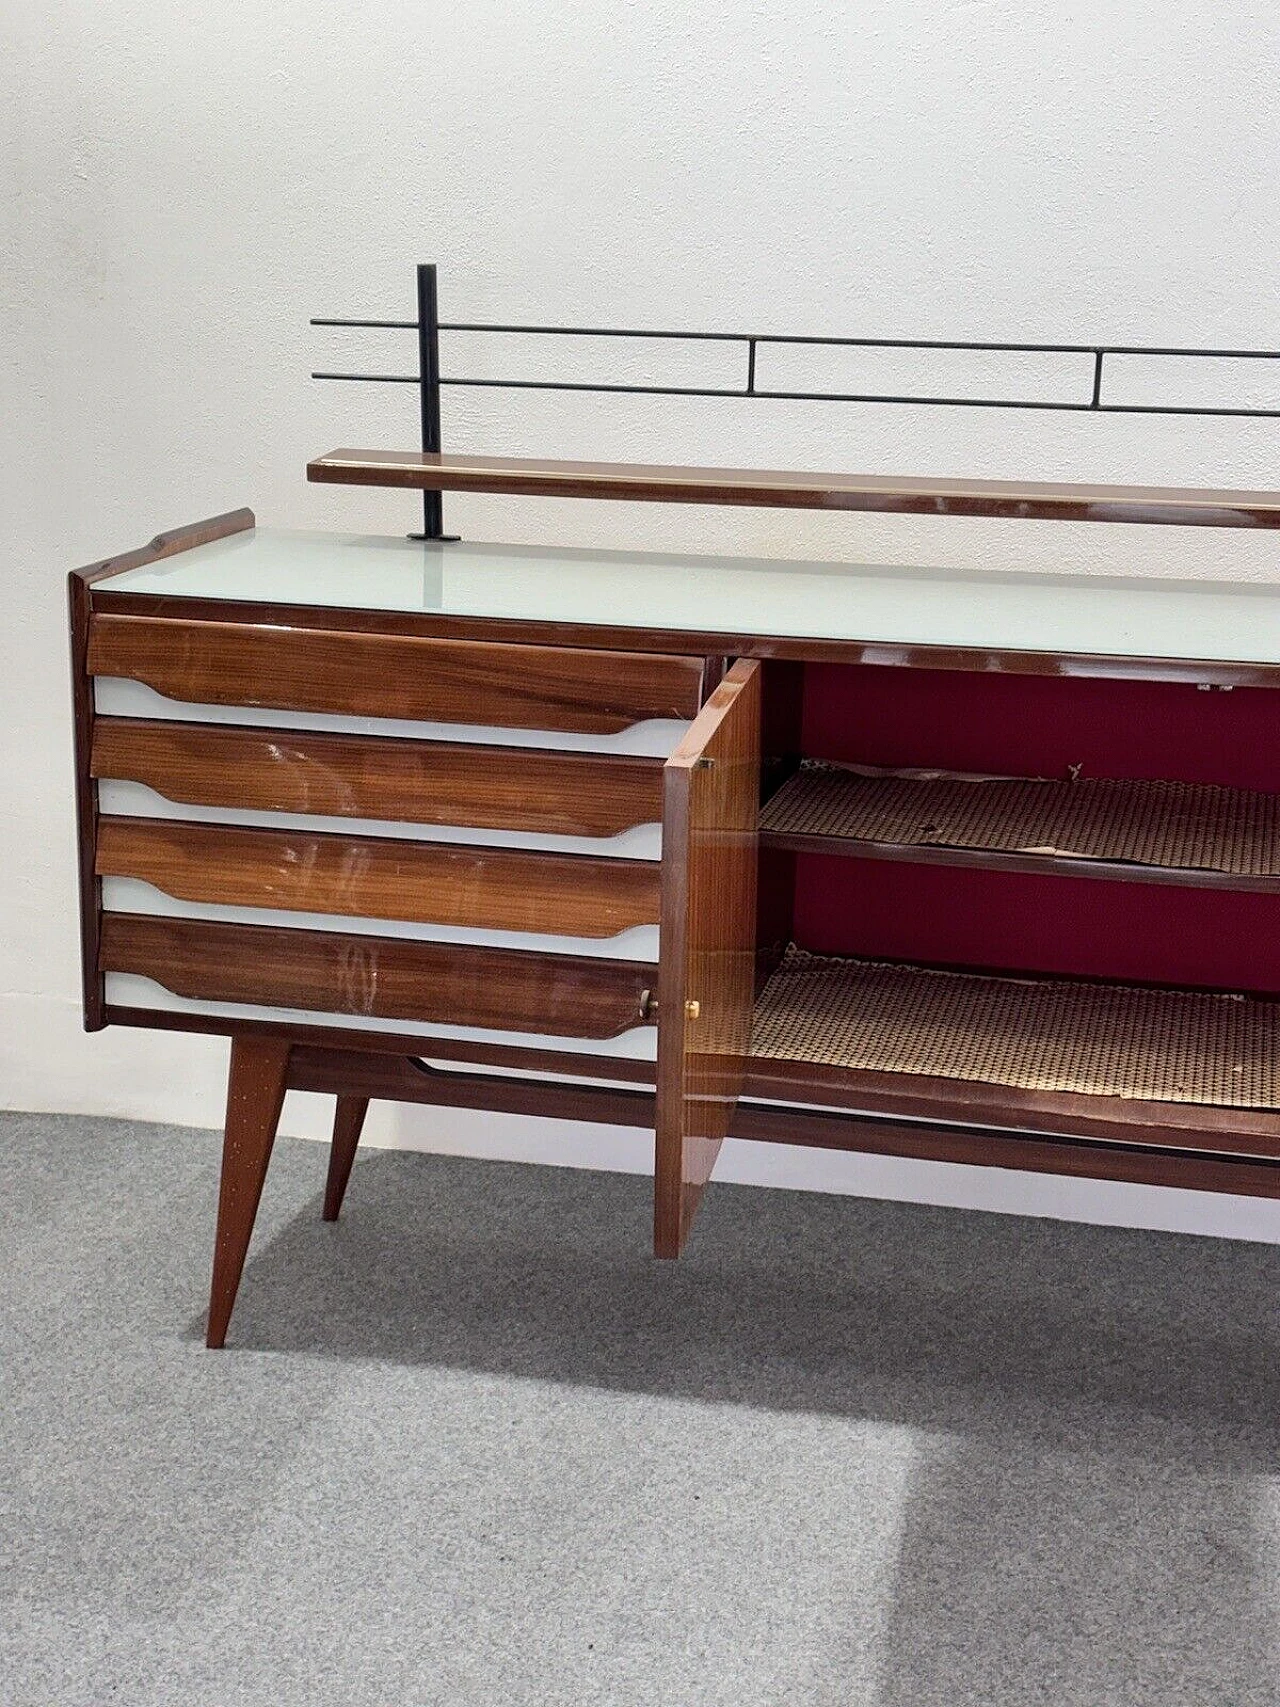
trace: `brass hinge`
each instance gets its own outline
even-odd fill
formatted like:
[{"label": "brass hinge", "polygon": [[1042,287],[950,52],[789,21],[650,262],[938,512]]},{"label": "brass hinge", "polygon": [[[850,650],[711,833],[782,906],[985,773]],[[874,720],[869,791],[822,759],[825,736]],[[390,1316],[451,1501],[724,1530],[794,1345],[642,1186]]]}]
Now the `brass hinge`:
[{"label": "brass hinge", "polygon": [[[649,1020],[657,1016],[659,1008],[658,999],[650,989],[643,989],[640,995],[640,1011],[642,1019]],[[696,999],[686,999],[684,1006],[685,1017],[691,1021],[696,1021],[700,1016],[700,1001]]]}]

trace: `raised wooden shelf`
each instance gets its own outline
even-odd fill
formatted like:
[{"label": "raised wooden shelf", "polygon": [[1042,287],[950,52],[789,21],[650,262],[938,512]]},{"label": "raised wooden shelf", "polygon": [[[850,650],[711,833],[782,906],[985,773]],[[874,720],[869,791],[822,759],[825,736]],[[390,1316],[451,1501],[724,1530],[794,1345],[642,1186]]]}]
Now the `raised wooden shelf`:
[{"label": "raised wooden shelf", "polygon": [[763,844],[800,851],[1133,881],[1280,893],[1280,795],[1172,781],[1099,779],[1064,781],[882,772],[808,760],[765,805],[759,822]]},{"label": "raised wooden shelf", "polygon": [[1280,1003],[1266,998],[1036,976],[970,973],[811,954],[792,946],[755,1004],[748,1093],[796,1096],[826,1085],[829,1101],[881,1112],[1024,1127],[1040,1117],[1067,1131],[1118,1135],[1136,1127],[1154,1128],[1149,1141],[1170,1143],[1174,1132],[1212,1134],[1216,1149],[1280,1156]]},{"label": "raised wooden shelf", "polygon": [[961,479],[941,477],[900,477],[546,460],[343,448],[309,462],[307,476],[313,482],[511,494],[764,507],[1228,527],[1280,527],[1280,493]]}]

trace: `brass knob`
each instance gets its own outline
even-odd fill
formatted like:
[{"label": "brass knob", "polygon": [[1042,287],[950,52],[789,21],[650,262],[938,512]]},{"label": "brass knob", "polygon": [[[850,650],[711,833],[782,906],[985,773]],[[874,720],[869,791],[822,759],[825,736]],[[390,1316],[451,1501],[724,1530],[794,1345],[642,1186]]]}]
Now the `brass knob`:
[{"label": "brass knob", "polygon": [[700,1015],[700,1001],[696,999],[688,999],[685,1003],[685,1012],[686,1018],[692,1021],[696,1021]]}]

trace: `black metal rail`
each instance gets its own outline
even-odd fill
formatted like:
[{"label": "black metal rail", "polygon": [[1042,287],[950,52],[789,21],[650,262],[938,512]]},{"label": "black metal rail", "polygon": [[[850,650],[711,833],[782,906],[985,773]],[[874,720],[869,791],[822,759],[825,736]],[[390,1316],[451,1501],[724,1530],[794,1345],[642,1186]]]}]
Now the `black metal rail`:
[{"label": "black metal rail", "polygon": [[[1103,396],[1105,359],[1128,356],[1189,359],[1280,360],[1280,350],[1096,344],[816,336],[620,327],[562,326],[473,322],[443,322],[438,319],[437,268],[433,263],[417,266],[418,317],[412,320],[312,317],[311,326],[367,330],[404,330],[418,333],[418,374],[313,371],[312,380],[419,385],[422,450],[441,451],[440,389],[444,386],[582,393],[1029,410],[1077,413],[1280,419],[1280,408],[1107,402]],[[1075,400],[780,389],[757,385],[757,351],[762,345],[1034,355],[1079,355],[1092,357],[1091,394]],[[704,386],[473,377],[440,374],[439,337],[441,331],[524,336],[620,338],[691,343],[730,343],[744,347],[744,380],[742,386]],[[424,491],[424,538],[443,539],[442,494]]]}]

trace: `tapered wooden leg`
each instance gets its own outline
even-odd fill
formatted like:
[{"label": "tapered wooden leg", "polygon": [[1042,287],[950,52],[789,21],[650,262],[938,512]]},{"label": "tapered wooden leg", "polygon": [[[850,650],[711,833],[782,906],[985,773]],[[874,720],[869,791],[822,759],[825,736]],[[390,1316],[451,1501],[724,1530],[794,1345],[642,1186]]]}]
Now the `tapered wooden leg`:
[{"label": "tapered wooden leg", "polygon": [[659,1130],[656,1142],[654,1239],[654,1255],[660,1258],[677,1258],[682,1254],[721,1146],[721,1140]]},{"label": "tapered wooden leg", "polygon": [[212,1281],[206,1344],[210,1348],[222,1348],[238,1290],[285,1094],[290,1045],[287,1040],[259,1037],[233,1037]]},{"label": "tapered wooden leg", "polygon": [[368,1106],[368,1098],[339,1096],[337,1100],[322,1219],[329,1222],[337,1221],[350,1176]]}]

